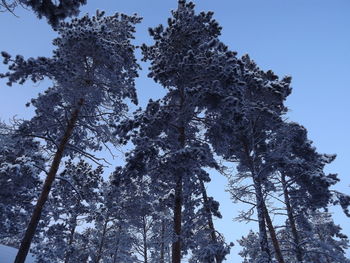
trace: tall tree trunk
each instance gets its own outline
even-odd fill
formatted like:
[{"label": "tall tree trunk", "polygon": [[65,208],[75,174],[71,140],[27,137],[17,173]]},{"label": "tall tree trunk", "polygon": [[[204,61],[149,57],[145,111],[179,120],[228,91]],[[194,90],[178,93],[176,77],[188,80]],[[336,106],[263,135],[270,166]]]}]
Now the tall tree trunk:
[{"label": "tall tree trunk", "polygon": [[105,238],[107,230],[107,225],[109,221],[109,220],[108,216],[107,216],[104,223],[102,232],[102,236],[100,242],[95,263],[99,263],[101,259],[102,255],[103,245],[104,247]]},{"label": "tall tree trunk", "polygon": [[280,247],[276,234],[273,224],[268,211],[265,204],[264,205],[264,213],[266,222],[270,235],[274,248],[275,252],[275,256],[278,262],[279,263],[285,263]]},{"label": "tall tree trunk", "polygon": [[259,227],[260,247],[262,252],[266,255],[268,262],[271,262],[271,254],[269,249],[268,242],[266,227],[265,223],[264,206],[264,198],[262,192],[262,188],[261,184],[260,179],[252,175],[256,178],[253,178],[255,191],[257,207],[258,223]]},{"label": "tall tree trunk", "polygon": [[[182,217],[182,198],[183,178],[182,171],[180,171],[176,176],[176,180],[174,201],[174,230],[175,240],[172,245],[172,263],[181,263],[181,239]],[[185,147],[185,130],[184,126],[180,127],[179,128],[179,138],[178,138],[181,149]],[[183,97],[181,100],[181,110],[183,107]]]},{"label": "tall tree trunk", "polygon": [[22,239],[20,247],[16,256],[15,263],[24,263],[30,248],[31,243],[36,231],[42,212],[44,205],[46,202],[56,175],[65,150],[67,144],[71,136],[78,118],[79,112],[83,103],[83,98],[78,103],[77,108],[73,112],[67,126],[53,159],[51,166],[44,183],[43,188],[35,207],[30,221],[28,225],[23,239]]},{"label": "tall tree trunk", "polygon": [[242,142],[243,150],[246,158],[253,182],[255,192],[256,202],[256,207],[258,219],[259,235],[259,240],[261,252],[264,254],[268,263],[272,263],[270,250],[268,244],[268,240],[265,221],[264,210],[264,198],[262,190],[261,179],[256,171],[256,167],[254,159],[254,155],[251,154],[255,152],[254,146],[256,144],[252,143],[253,147],[249,147],[250,143],[248,143],[247,137],[242,136],[241,140]]},{"label": "tall tree trunk", "polygon": [[74,220],[75,220],[70,232],[69,240],[68,245],[69,249],[66,253],[64,262],[67,263],[69,262],[70,257],[72,253],[71,248],[70,248],[73,243],[74,239],[74,236],[77,224],[77,216],[75,216]]},{"label": "tall tree trunk", "polygon": [[[211,239],[214,244],[217,244],[218,242],[214,225],[213,223],[212,214],[211,210],[209,206],[209,202],[207,194],[203,180],[200,179],[200,185],[203,199],[205,211],[206,211],[207,219],[208,223],[208,227],[210,230]],[[223,259],[222,255],[215,254],[216,263],[220,263],[224,260]]]},{"label": "tall tree trunk", "polygon": [[284,194],[284,198],[286,206],[288,218],[290,224],[291,232],[293,237],[293,241],[295,244],[295,253],[297,260],[297,262],[302,263],[303,263],[303,253],[302,249],[300,245],[300,240],[298,232],[296,226],[295,220],[290,202],[290,199],[287,185],[284,174],[281,174],[281,180]]},{"label": "tall tree trunk", "polygon": [[175,240],[172,245],[172,263],[181,263],[181,234],[182,212],[182,175],[178,175],[177,181],[176,182],[175,195],[174,216],[174,228]]}]

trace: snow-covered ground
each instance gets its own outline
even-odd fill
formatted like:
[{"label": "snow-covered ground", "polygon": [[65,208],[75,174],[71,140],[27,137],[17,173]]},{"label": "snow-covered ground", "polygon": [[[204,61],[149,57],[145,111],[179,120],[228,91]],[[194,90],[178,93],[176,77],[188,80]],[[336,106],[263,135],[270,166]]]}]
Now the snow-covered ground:
[{"label": "snow-covered ground", "polygon": [[[10,247],[2,245],[0,245],[0,263],[13,263],[16,255],[17,249]],[[29,254],[25,262],[26,263],[34,263],[34,257],[30,255]]]}]

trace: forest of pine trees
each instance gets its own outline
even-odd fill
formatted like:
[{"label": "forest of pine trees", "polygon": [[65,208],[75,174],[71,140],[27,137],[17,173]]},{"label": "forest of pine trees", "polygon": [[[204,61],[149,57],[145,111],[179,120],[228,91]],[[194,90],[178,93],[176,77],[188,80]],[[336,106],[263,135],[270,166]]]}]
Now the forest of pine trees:
[{"label": "forest of pine trees", "polygon": [[[239,214],[232,228],[240,222],[254,222],[256,228],[236,242],[241,248],[242,263],[350,263],[346,255],[350,240],[333,221],[329,208],[338,204],[349,217],[350,196],[332,189],[339,181],[337,174],[326,173],[325,169],[337,156],[317,152],[304,127],[285,118],[287,111],[285,101],[291,93],[291,77],[280,78],[270,70],[264,71],[247,55],[240,57],[220,40],[221,29],[212,12],[197,12],[192,2],[179,0],[177,9],[172,12],[167,24],[148,29],[154,42],[137,47],[133,43],[136,24],[141,23],[141,17],[115,13],[110,17],[99,11],[95,15],[63,20],[79,14],[79,7],[87,1],[18,1],[2,1],[0,7],[12,13],[21,5],[31,8],[40,18],[45,17],[59,36],[53,40],[54,50],[51,57],[25,58],[20,55],[13,56],[5,51],[0,53],[9,70],[0,75],[9,85],[50,80],[50,86],[27,104],[36,110],[31,119],[0,123],[0,243],[19,249],[14,263],[24,263],[29,252],[35,255],[37,263],[182,263],[223,263],[234,244],[215,229],[215,218],[221,218],[218,202],[207,191],[207,185],[211,184],[211,171],[217,171],[228,178],[227,189],[234,203],[246,204],[247,209]],[[134,54],[138,48],[142,51],[142,60],[149,63],[148,76],[164,88],[166,94],[158,100],[149,100],[147,106],[138,108],[130,115],[129,106],[138,103],[135,82],[141,68]],[[124,146],[126,150],[121,159],[126,159],[122,165],[108,163],[101,155],[102,151],[113,153]],[[114,168],[112,174],[106,174],[107,166]]]}]

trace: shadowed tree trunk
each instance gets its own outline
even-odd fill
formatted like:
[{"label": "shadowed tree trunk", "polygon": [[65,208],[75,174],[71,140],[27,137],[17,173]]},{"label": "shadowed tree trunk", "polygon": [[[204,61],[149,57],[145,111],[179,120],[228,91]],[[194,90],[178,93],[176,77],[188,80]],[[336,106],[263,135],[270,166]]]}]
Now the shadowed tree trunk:
[{"label": "shadowed tree trunk", "polygon": [[51,166],[44,183],[43,188],[35,207],[30,221],[27,227],[25,234],[23,238],[14,263],[24,263],[30,248],[31,243],[36,231],[42,212],[44,205],[46,202],[56,175],[65,150],[67,144],[73,132],[75,125],[77,121],[80,110],[83,103],[83,99],[79,100],[77,108],[73,112],[67,126],[53,159]]},{"label": "shadowed tree trunk", "polygon": [[265,204],[264,205],[264,213],[266,222],[270,235],[274,248],[275,252],[275,256],[278,262],[279,263],[285,263],[280,247],[276,234],[273,224],[268,211]]},{"label": "shadowed tree trunk", "polygon": [[242,144],[246,158],[248,163],[247,165],[251,173],[252,178],[255,192],[256,202],[256,207],[258,219],[259,235],[260,248],[262,253],[264,253],[267,258],[267,262],[271,263],[271,255],[270,250],[268,244],[268,240],[265,221],[264,210],[265,205],[264,204],[264,198],[262,190],[261,180],[258,173],[257,174],[254,159],[251,155],[251,151],[248,145],[247,141],[243,136],[242,140]]},{"label": "shadowed tree trunk", "polygon": [[[181,239],[182,217],[182,205],[183,199],[182,201],[183,175],[183,171],[179,171],[179,172],[176,176],[175,194],[174,199],[174,230],[175,240],[172,245],[172,263],[181,263]],[[182,119],[181,124],[178,128],[179,134],[178,139],[179,145],[181,149],[185,148],[186,139],[185,130],[185,126]],[[183,111],[184,107],[185,98],[184,97],[184,90],[185,89],[181,88],[179,94],[180,92],[180,111]]]},{"label": "shadowed tree trunk", "polygon": [[178,175],[178,177],[176,183],[175,194],[174,215],[174,232],[176,240],[173,242],[172,247],[172,263],[181,263],[181,234],[182,212],[182,175]]},{"label": "shadowed tree trunk", "polygon": [[[212,215],[212,213],[209,206],[207,193],[205,187],[203,180],[200,179],[200,183],[202,195],[204,203],[205,210],[207,215],[208,227],[210,229],[211,233],[211,239],[214,244],[217,244],[218,242],[215,229],[213,222]],[[224,260],[223,259],[222,255],[215,254],[216,263],[220,263]]]},{"label": "shadowed tree trunk", "polygon": [[295,253],[297,260],[299,263],[303,263],[303,252],[301,247],[300,246],[300,240],[298,232],[296,228],[295,220],[290,202],[289,194],[287,184],[285,179],[285,175],[281,174],[281,180],[284,194],[284,198],[286,206],[288,218],[290,224],[291,232],[293,237],[293,241],[295,245]]},{"label": "shadowed tree trunk", "polygon": [[256,198],[257,209],[258,221],[259,230],[260,242],[260,247],[262,252],[266,254],[269,263],[270,261],[271,263],[271,254],[268,245],[268,241],[266,228],[264,210],[264,199],[261,187],[261,183],[259,179],[260,178],[254,178],[253,181],[254,181],[254,185]]}]

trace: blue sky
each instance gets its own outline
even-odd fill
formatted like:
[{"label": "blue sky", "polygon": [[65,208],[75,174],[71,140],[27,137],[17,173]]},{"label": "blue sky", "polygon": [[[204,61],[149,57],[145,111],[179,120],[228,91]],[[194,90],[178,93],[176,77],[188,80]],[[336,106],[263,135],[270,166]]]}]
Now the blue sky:
[{"label": "blue sky", "polygon": [[[291,75],[293,91],[286,103],[290,109],[288,118],[303,125],[308,129],[310,138],[321,153],[335,153],[339,156],[327,169],[327,171],[337,173],[342,180],[336,188],[350,195],[349,163],[350,159],[350,142],[347,135],[350,134],[350,123],[348,103],[350,96],[350,14],[350,1],[346,0],[264,0],[220,0],[216,1],[196,0],[197,11],[215,11],[214,17],[223,28],[221,40],[233,50],[238,51],[239,56],[247,53],[264,70],[271,69],[280,76]],[[19,19],[8,13],[0,13],[0,50],[4,50],[12,54],[21,54],[26,57],[52,54],[51,40],[56,36],[44,20],[39,20],[29,11],[20,8],[15,11]],[[177,6],[176,0],[139,0],[117,1],[88,0],[88,4],[82,8],[81,14],[88,13],[93,14],[96,9],[104,10],[109,14],[120,12],[128,14],[136,13],[144,18],[142,23],[138,25],[135,44],[151,43],[147,29],[161,23],[165,24],[171,10]],[[29,82],[22,87],[7,87],[1,79],[0,84],[0,119],[7,121],[14,115],[29,119],[33,110],[25,108],[24,104],[47,86],[47,81],[35,86]],[[215,174],[208,190],[220,201],[224,218],[215,222],[220,231],[225,233],[227,241],[234,241],[246,233],[253,225],[231,221],[241,207],[230,202],[229,196],[224,190],[227,179]],[[158,98],[164,94],[163,89],[147,77],[147,65],[142,63],[143,70],[136,84],[141,105],[145,105],[149,98]],[[333,209],[336,222],[344,228],[344,232],[350,236],[350,228],[349,219],[345,217],[339,209]],[[235,246],[228,262],[238,262],[239,257],[235,255],[239,249]],[[7,69],[0,64],[0,73]]]}]

